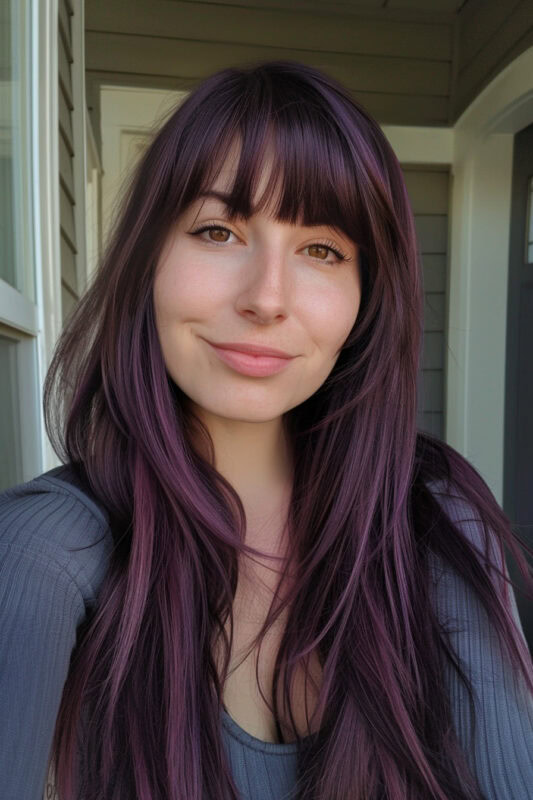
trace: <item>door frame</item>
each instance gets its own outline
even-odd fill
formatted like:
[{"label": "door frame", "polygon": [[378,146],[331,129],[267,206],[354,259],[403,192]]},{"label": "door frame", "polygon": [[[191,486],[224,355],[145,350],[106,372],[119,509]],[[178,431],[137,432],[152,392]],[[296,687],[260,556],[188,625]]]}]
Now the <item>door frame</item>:
[{"label": "door frame", "polygon": [[503,507],[507,310],[513,147],[515,133],[533,122],[533,46],[503,69],[462,114],[454,127],[454,151],[452,167],[452,196],[450,227],[450,268],[446,402],[446,440],[474,464],[488,484],[499,503]]}]

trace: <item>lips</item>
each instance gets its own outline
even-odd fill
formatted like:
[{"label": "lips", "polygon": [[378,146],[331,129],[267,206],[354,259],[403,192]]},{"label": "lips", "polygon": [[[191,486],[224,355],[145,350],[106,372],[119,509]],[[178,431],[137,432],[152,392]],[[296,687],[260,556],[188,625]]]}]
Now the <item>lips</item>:
[{"label": "lips", "polygon": [[224,363],[235,371],[251,377],[265,377],[273,375],[287,368],[289,364],[293,361],[293,357],[246,353],[242,351],[216,345],[213,344],[207,340],[205,340]]},{"label": "lips", "polygon": [[213,342],[206,340],[212,345],[216,347],[258,356],[272,356],[278,358],[292,358],[292,356],[288,353],[279,349],[266,347],[247,343],[223,342]]}]

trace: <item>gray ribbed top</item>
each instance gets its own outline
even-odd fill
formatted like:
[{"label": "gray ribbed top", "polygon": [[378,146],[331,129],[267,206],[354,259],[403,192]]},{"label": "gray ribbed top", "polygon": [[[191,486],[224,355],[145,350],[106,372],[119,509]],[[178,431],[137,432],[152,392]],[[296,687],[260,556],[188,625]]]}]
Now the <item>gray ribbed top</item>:
[{"label": "gray ribbed top", "polygon": [[[69,466],[60,466],[0,494],[0,771],[1,800],[41,800],[45,795],[48,759],[54,727],[78,627],[97,598],[99,586],[104,577],[112,543],[107,514],[78,484]],[[468,760],[488,800],[526,800],[533,797],[533,697],[515,679],[480,600],[464,581],[447,567],[440,565],[433,595],[438,616],[454,623],[451,640],[474,687],[476,703],[476,739],[469,743],[470,712],[467,692],[450,667],[446,674],[457,733]],[[235,780],[244,800],[282,800],[296,784],[297,742],[276,744],[259,740],[241,728],[224,709],[221,731]],[[474,543],[480,545],[478,524],[463,501],[437,495],[438,500]],[[524,636],[513,594],[513,613],[520,632]],[[73,553],[68,549],[90,544],[100,539],[96,546]]]}]

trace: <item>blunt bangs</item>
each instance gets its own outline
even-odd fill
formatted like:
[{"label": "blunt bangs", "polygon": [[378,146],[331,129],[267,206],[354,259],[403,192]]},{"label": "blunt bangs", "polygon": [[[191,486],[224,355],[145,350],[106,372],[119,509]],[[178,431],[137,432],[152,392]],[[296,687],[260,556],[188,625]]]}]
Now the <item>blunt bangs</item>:
[{"label": "blunt bangs", "polygon": [[[179,214],[205,192],[211,190],[233,146],[238,148],[238,161],[232,185],[226,188],[227,219],[248,218],[259,211],[268,213],[277,221],[308,226],[326,225],[340,230],[361,248],[366,250],[369,234],[369,224],[357,183],[357,167],[342,128],[326,98],[296,77],[285,74],[276,76],[252,73],[248,75],[236,75],[230,97],[226,78],[223,93],[213,84],[210,99],[210,122],[199,114],[188,129],[188,136],[182,152],[185,160],[194,152],[194,167],[184,188]],[[257,204],[251,204],[267,161],[270,171],[266,186]],[[178,157],[176,165],[182,181],[183,175]]]}]

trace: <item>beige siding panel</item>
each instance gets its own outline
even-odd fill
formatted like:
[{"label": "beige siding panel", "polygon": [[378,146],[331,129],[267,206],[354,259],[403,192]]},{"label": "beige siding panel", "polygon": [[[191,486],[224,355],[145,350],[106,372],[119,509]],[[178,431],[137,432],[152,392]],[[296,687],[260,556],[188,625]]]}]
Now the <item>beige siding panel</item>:
[{"label": "beige siding panel", "polygon": [[216,42],[253,45],[267,47],[290,48],[297,58],[297,50],[307,51],[392,56],[451,61],[453,25],[440,22],[426,23],[316,13],[312,11],[281,9],[274,10],[226,5],[220,6],[162,0],[152,0],[148,19],[145,8],[137,7],[128,0],[93,0],[85,6],[85,27],[87,32],[104,31],[111,33],[159,37],[174,36],[176,41],[195,40],[209,46]]},{"label": "beige siding panel", "polygon": [[63,139],[62,134],[59,137],[59,152],[60,174],[60,178],[67,188],[73,202],[73,198],[75,197],[74,190],[73,168],[72,159]]},{"label": "beige siding panel", "polygon": [[60,35],[58,38],[58,53],[59,75],[60,86],[65,94],[68,105],[72,108],[73,106],[72,86],[70,64]]},{"label": "beige siding panel", "polygon": [[58,96],[59,122],[60,133],[61,133],[70,154],[73,154],[73,139],[71,113],[71,110],[68,106],[63,92],[59,91]]},{"label": "beige siding panel", "polygon": [[72,34],[71,19],[73,12],[71,4],[68,0],[58,0],[58,73],[59,89],[58,93],[59,131],[59,160],[60,232],[61,279],[62,314],[63,324],[77,301],[77,247],[76,230],[74,214],[75,188],[73,169],[73,160],[75,153],[72,121],[73,99],[71,67],[72,61]]},{"label": "beige siding panel", "polygon": [[67,287],[62,280],[61,287],[62,313],[63,325],[76,305],[77,303],[77,299],[68,286]]},{"label": "beige siding panel", "polygon": [[417,424],[419,428],[439,437],[444,438],[444,409],[446,317],[448,216],[449,206],[450,173],[448,168],[425,167],[422,165],[402,168],[414,218],[421,263],[424,292],[424,329],[420,369],[417,378]]},{"label": "beige siding panel", "polygon": [[59,0],[58,6],[59,18],[59,30],[65,38],[68,48],[70,54],[72,50],[71,21],[70,15],[65,0]]},{"label": "beige siding panel", "polygon": [[449,200],[448,194],[449,178],[447,169],[435,171],[426,169],[422,170],[405,168],[403,172],[406,185],[414,214],[448,214]]},{"label": "beige siding panel", "polygon": [[59,193],[60,191],[60,221],[61,231],[70,243],[72,248],[76,250],[76,241],[73,208],[71,201],[60,182]]},{"label": "beige siding panel", "polygon": [[423,388],[420,380],[418,389],[423,391],[425,403],[425,411],[443,411],[444,390],[443,379],[443,370],[425,370],[423,374]]},{"label": "beige siding panel", "polygon": [[421,364],[423,370],[442,369],[443,364],[444,344],[444,332],[428,332],[424,334],[424,340]]},{"label": "beige siding panel", "polygon": [[419,414],[418,423],[419,428],[428,431],[439,438],[443,438],[444,424],[444,414],[440,412],[423,412]]},{"label": "beige siding panel", "polygon": [[[509,5],[503,4],[506,14],[491,34],[485,29],[486,39],[478,41],[479,47],[473,44],[473,32],[469,35],[470,48],[465,51],[460,51],[454,116],[455,120],[488,83],[511,61],[533,44],[533,4],[528,0],[521,0],[510,13]],[[491,19],[493,25],[498,13],[493,11]],[[473,50],[475,54],[474,58],[469,58],[469,54]],[[490,6],[495,3],[491,0]]]},{"label": "beige siding panel", "polygon": [[67,241],[61,232],[60,240],[61,256],[61,266],[62,280],[69,286],[73,293],[77,295],[77,279],[75,254],[72,249],[71,244]]},{"label": "beige siding panel", "polygon": [[443,293],[430,293],[426,291],[425,296],[425,302],[424,313],[425,323],[424,327],[425,331],[440,331],[444,330],[445,298]]},{"label": "beige siding panel", "polygon": [[328,72],[348,86],[359,91],[401,93],[413,96],[419,95],[448,96],[450,84],[450,63],[446,61],[429,61],[422,59],[335,53],[318,53],[312,50],[300,50],[296,53],[293,48],[263,47],[238,44],[211,43],[207,46],[202,42],[159,37],[122,35],[110,33],[86,32],[86,68],[117,73],[123,72],[159,76],[201,77],[232,64],[240,64],[261,59],[299,59]]},{"label": "beige siding panel", "polygon": [[75,204],[75,197],[72,193],[71,189],[68,185],[67,186],[63,180],[62,176],[60,174],[60,184],[61,188],[65,193],[71,205],[74,206]]},{"label": "beige siding panel", "polygon": [[422,253],[445,253],[447,250],[447,216],[443,215],[420,215],[415,215],[415,224],[418,238]]},{"label": "beige siding panel", "polygon": [[[59,7],[59,22],[58,33],[62,44],[65,49],[68,63],[72,63],[73,59],[71,38],[69,34],[70,28],[70,23],[67,28],[69,29],[65,30],[65,20],[61,13],[62,7],[64,8],[63,4],[60,0]],[[70,20],[67,14],[67,20]]]},{"label": "beige siding panel", "polygon": [[447,257],[445,253],[440,254],[434,253],[424,253],[423,258],[423,271],[424,291],[428,293],[431,292],[446,292]]}]

